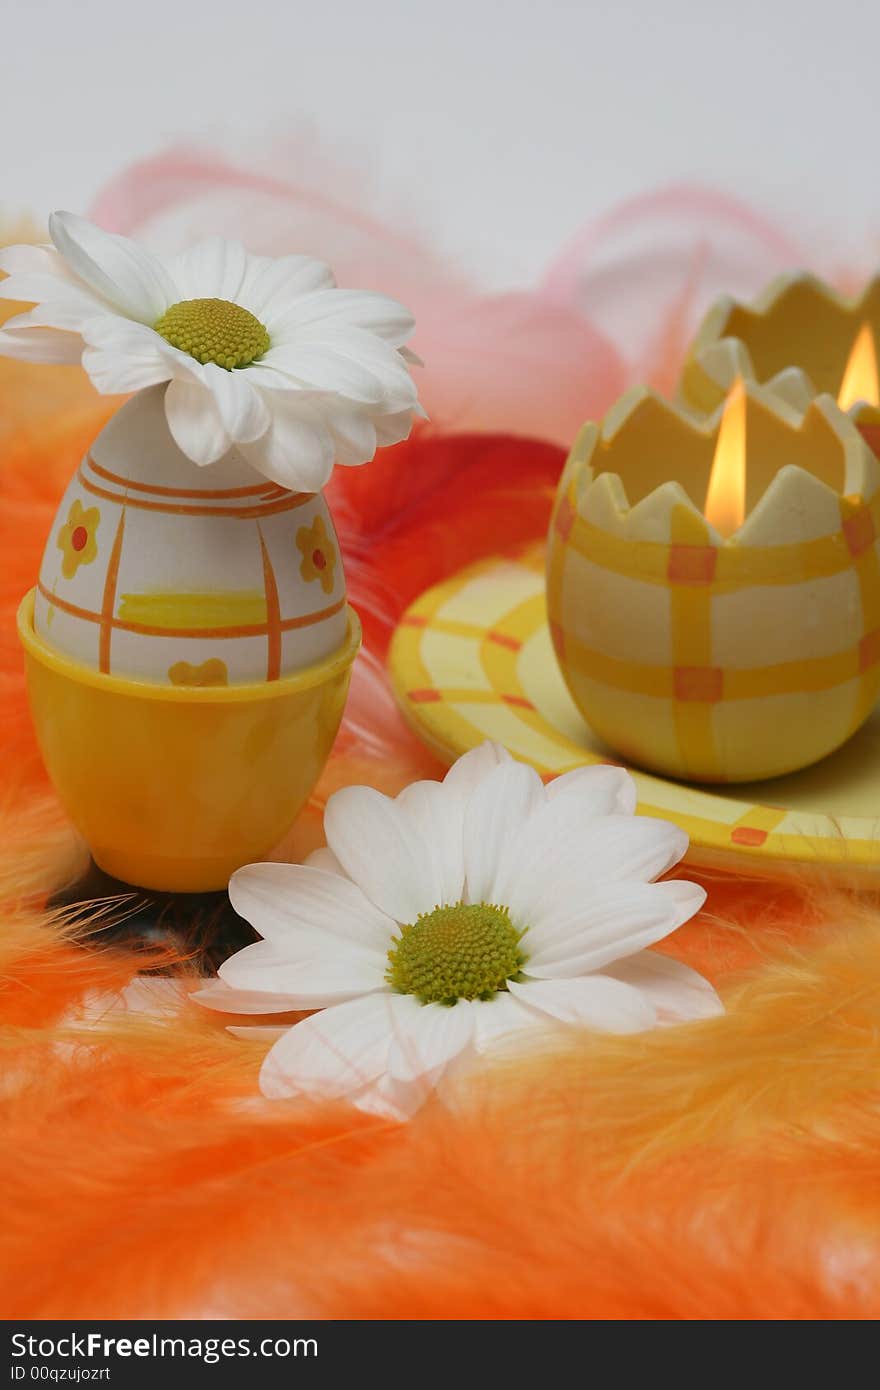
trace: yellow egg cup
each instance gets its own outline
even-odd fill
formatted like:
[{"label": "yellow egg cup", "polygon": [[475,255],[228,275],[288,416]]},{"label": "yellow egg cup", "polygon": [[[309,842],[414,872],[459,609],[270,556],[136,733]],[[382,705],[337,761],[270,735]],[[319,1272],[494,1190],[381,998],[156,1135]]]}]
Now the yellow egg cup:
[{"label": "yellow egg cup", "polygon": [[679,403],[701,413],[713,412],[723,400],[737,378],[764,385],[802,407],[812,395],[827,393],[838,398],[851,350],[861,327],[866,324],[872,329],[875,343],[880,343],[880,276],[871,280],[858,295],[848,298],[809,273],[794,273],[777,278],[750,304],[743,304],[726,295],[709,309],[692,343],[679,381]]},{"label": "yellow egg cup", "polygon": [[19,605],[18,630],[25,651],[27,682],[32,714],[46,768],[69,817],[85,839],[99,868],[124,882],[155,890],[197,892],[224,889],[234,869],[266,856],[285,835],[308,798],[324,766],[342,718],[353,663],[361,641],[360,621],[349,606],[346,641],[331,657],[276,681],[225,686],[166,686],[98,673],[52,649],[34,631],[34,590]]},{"label": "yellow egg cup", "polygon": [[629,762],[691,782],[751,781],[783,775],[817,762],[845,742],[869,716],[880,691],[880,465],[851,421],[828,396],[815,398],[803,414],[755,385],[746,392],[747,485],[745,521],[734,534],[723,539],[702,513],[724,408],[705,420],[677,408],[643,387],[626,394],[602,423],[585,425],[574,446],[559,486],[547,549],[547,607],[551,636],[566,683],[583,717],[604,742]]}]

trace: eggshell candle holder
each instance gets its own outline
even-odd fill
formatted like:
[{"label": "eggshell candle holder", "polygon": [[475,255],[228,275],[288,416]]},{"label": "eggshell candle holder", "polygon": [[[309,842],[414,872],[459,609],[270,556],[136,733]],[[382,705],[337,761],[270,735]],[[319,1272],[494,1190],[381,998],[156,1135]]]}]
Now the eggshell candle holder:
[{"label": "eggshell candle holder", "polygon": [[848,299],[809,273],[789,274],[774,280],[752,304],[744,304],[726,296],[718,300],[706,315],[691,346],[679,384],[680,403],[706,414],[717,409],[737,378],[762,384],[803,408],[814,395],[826,393],[838,398],[849,358],[860,329],[867,324],[873,332],[875,343],[880,344],[880,277],[872,279],[859,295]]},{"label": "eggshell candle holder", "polygon": [[850,419],[827,397],[816,398],[802,414],[754,385],[746,390],[747,487],[744,524],[724,539],[702,513],[723,411],[701,421],[643,388],[627,394],[600,424],[587,424],[579,435],[561,478],[550,531],[547,560],[547,609],[556,653],[572,696],[592,728],[619,755],[652,770],[697,781],[744,781],[784,774],[815,762],[843,743],[869,715],[880,689],[880,568],[876,538],[880,531],[880,466]]},{"label": "eggshell candle holder", "polygon": [[131,884],[169,891],[222,890],[237,866],[268,854],[289,829],[320,775],[340,723],[360,632],[358,619],[346,603],[345,581],[332,521],[322,496],[288,492],[255,473],[234,449],[210,467],[198,469],[176,446],[166,425],[162,386],[138,393],[112,418],[88,452],[62,500],[47,542],[37,586],[22,603],[19,618],[32,712],[45,762],[60,798],[102,870]]}]

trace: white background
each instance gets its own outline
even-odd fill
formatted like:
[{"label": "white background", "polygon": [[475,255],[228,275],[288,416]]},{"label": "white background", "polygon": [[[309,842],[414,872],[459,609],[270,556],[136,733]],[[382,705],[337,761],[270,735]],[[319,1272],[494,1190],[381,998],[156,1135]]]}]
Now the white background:
[{"label": "white background", "polygon": [[495,284],[529,282],[579,225],[620,198],[677,179],[697,180],[739,194],[819,240],[865,246],[880,225],[880,169],[877,156],[880,113],[880,6],[873,0],[736,0],[606,0],[604,4],[541,0],[228,0],[1,0],[2,210],[30,209],[43,218],[56,205],[84,212],[104,181],[129,162],[183,137],[207,139],[227,149],[281,134],[318,132],[366,175],[381,208],[406,211],[438,244]]}]

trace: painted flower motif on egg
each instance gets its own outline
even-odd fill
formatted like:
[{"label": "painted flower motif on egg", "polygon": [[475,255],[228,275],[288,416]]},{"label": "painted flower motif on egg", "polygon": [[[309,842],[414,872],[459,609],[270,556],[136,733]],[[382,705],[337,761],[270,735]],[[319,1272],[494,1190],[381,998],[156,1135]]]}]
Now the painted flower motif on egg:
[{"label": "painted flower motif on egg", "polygon": [[297,534],[297,544],[302,554],[300,569],[301,576],[307,583],[318,582],[325,593],[332,593],[334,585],[334,575],[337,557],[337,552],[333,542],[328,535],[321,515],[316,515],[311,526],[302,526]]},{"label": "painted flower motif on egg", "polygon": [[332,521],[322,495],[288,491],[257,473],[234,447],[215,464],[197,470],[171,437],[163,403],[164,385],[137,394],[115,415],[94,442],[63,498],[42,559],[35,608],[35,627],[57,650],[102,673],[173,685],[208,686],[273,680],[324,659],[341,646],[346,634],[345,583]]},{"label": "painted flower motif on egg", "polygon": [[96,507],[84,508],[79,499],[75,499],[72,503],[65,523],[58,532],[56,544],[63,556],[61,568],[62,574],[67,579],[73,578],[80,565],[91,563],[97,556],[96,532],[100,519],[100,510]]}]

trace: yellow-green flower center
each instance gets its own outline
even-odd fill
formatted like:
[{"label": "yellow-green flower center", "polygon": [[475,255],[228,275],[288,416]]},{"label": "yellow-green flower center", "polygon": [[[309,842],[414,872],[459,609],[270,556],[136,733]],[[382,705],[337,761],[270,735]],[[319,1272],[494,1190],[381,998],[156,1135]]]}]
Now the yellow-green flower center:
[{"label": "yellow-green flower center", "polygon": [[401,935],[388,952],[389,965],[386,977],[396,992],[415,995],[422,1003],[436,1002],[451,1005],[460,1000],[487,999],[506,987],[507,981],[517,975],[524,961],[520,946],[522,933],[513,926],[506,908],[492,904],[460,904],[438,908],[401,927]]},{"label": "yellow-green flower center", "polygon": [[181,301],[169,307],[153,327],[169,343],[204,364],[211,362],[228,370],[248,366],[269,349],[270,337],[263,323],[242,306],[217,298],[202,298]]}]

